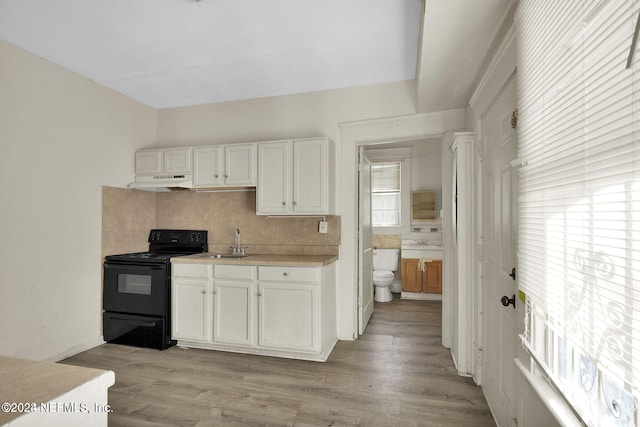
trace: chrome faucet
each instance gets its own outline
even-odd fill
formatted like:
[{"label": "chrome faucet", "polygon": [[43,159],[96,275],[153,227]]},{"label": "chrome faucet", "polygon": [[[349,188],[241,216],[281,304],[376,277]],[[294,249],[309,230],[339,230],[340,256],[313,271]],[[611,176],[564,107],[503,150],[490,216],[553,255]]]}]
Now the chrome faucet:
[{"label": "chrome faucet", "polygon": [[245,251],[246,247],[241,246],[240,239],[240,231],[237,227],[236,230],[236,245],[231,247],[232,251],[233,249],[233,254],[244,255],[245,255]]}]

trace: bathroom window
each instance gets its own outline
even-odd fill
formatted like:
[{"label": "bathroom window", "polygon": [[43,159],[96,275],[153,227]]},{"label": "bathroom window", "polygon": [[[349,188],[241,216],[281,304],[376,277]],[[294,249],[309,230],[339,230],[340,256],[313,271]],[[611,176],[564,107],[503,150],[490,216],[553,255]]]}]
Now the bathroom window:
[{"label": "bathroom window", "polygon": [[372,222],[373,226],[396,226],[400,225],[401,185],[401,161],[395,161],[393,162],[380,162],[372,163]]}]

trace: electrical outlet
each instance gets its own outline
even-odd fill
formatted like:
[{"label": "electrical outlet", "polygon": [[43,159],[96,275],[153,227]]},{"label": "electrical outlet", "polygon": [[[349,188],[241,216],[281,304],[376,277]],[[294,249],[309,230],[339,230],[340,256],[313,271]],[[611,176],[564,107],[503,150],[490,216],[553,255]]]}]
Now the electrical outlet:
[{"label": "electrical outlet", "polygon": [[319,221],[319,225],[318,232],[321,233],[325,234],[328,233],[328,222],[324,221]]}]

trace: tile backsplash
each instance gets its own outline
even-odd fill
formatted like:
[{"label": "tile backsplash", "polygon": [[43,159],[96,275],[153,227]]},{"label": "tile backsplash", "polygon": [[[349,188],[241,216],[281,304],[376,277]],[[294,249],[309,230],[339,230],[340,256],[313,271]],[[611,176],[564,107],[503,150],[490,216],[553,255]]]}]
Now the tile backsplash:
[{"label": "tile backsplash", "polygon": [[102,191],[102,258],[107,255],[122,253],[139,252],[149,250],[147,241],[150,229],[156,226],[156,193],[103,186]]},{"label": "tile backsplash", "polygon": [[400,249],[401,245],[402,235],[382,234],[373,234],[372,239],[373,245],[379,248],[395,248]]},{"label": "tile backsplash", "polygon": [[[135,206],[144,206],[138,214],[144,217],[152,214],[155,219],[153,226],[144,225],[147,233],[150,228],[203,229],[209,231],[209,252],[229,252],[229,247],[235,244],[235,228],[240,230],[241,244],[248,246],[247,253],[276,254],[285,253],[338,255],[339,251],[340,237],[340,216],[325,216],[328,226],[328,233],[324,234],[318,233],[318,224],[322,217],[288,217],[284,218],[260,216],[255,213],[256,199],[256,191],[245,191],[198,193],[186,190],[160,193],[104,187],[103,194],[109,194],[107,198],[103,197],[103,236],[113,234],[110,230],[105,230],[105,225],[121,236],[127,233],[119,227],[140,229],[135,218],[137,210]],[[121,205],[125,205],[126,215],[121,210]],[[150,196],[154,199],[154,203],[149,203]],[[143,240],[146,245],[146,235]]]}]

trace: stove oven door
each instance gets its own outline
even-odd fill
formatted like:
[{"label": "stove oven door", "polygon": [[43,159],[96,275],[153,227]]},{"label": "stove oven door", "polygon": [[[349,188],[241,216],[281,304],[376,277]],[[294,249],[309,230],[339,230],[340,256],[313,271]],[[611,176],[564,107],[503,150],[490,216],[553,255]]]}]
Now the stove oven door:
[{"label": "stove oven door", "polygon": [[126,265],[114,264],[106,262],[104,268],[103,307],[105,311],[146,315],[167,316],[169,311],[169,286],[170,280],[167,267],[163,265]]}]

